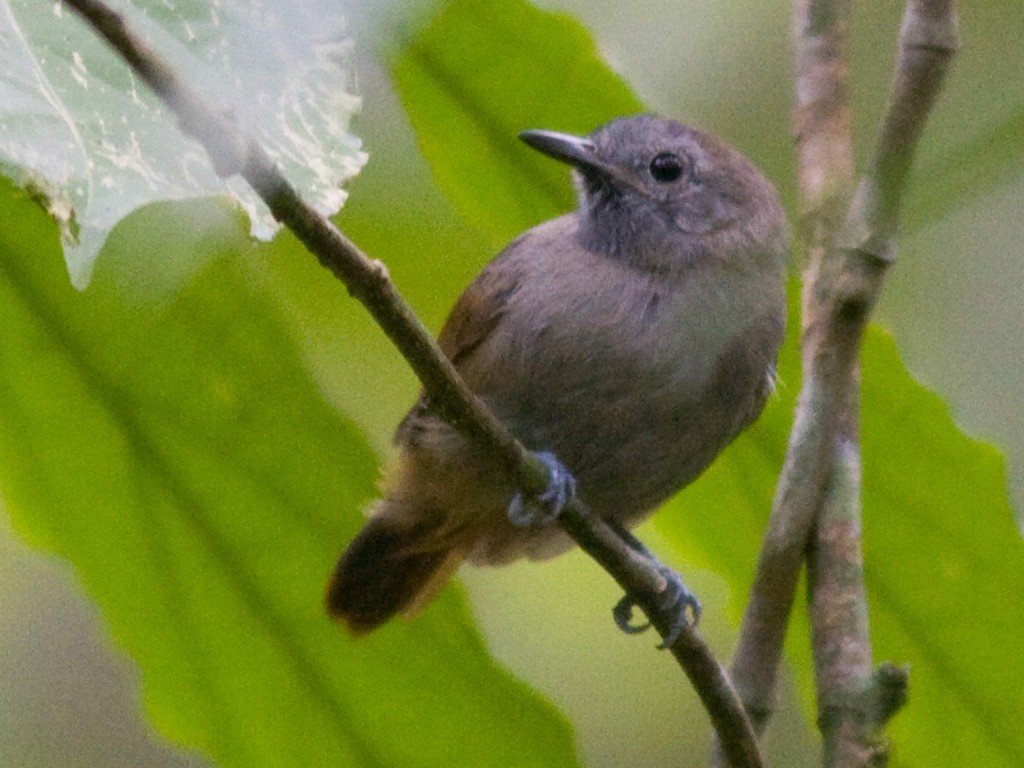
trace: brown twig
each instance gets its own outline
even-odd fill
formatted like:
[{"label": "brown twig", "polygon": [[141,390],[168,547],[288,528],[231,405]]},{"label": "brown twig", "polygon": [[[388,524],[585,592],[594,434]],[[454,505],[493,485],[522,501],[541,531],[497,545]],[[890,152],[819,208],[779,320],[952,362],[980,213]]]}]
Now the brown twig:
[{"label": "brown twig", "polygon": [[[829,768],[857,768],[887,763],[888,745],[880,730],[906,698],[907,670],[888,666],[873,669],[862,558],[860,501],[861,489],[858,417],[859,381],[854,368],[834,442],[832,471],[808,562],[812,640],[825,764]],[[909,0],[904,15],[889,108],[878,137],[871,165],[858,187],[843,226],[837,237],[837,252],[846,266],[839,294],[843,301],[865,319],[880,292],[886,267],[894,260],[900,206],[916,146],[958,43],[957,20],[952,0]]]},{"label": "brown twig", "polygon": [[825,738],[826,765],[859,766],[883,756],[876,733],[904,699],[906,674],[888,665],[872,673],[860,544],[859,372],[858,357],[862,335],[894,255],[899,210],[913,153],[957,43],[957,20],[952,0],[909,0],[902,28],[891,99],[870,167],[852,196],[852,144],[847,96],[849,0],[797,0],[795,11],[797,103],[796,119],[803,240],[808,259],[804,282],[802,357],[804,376],[794,427],[734,660],[734,682],[760,732],[774,708],[776,674],[801,564],[809,554],[809,590],[820,720]]},{"label": "brown twig", "polygon": [[828,269],[833,262],[827,256],[847,202],[853,171],[851,131],[847,95],[849,0],[815,3],[806,1],[797,3],[795,15],[797,104],[795,113],[800,195],[802,206],[801,232],[808,259],[804,285],[802,359],[804,378],[787,455],[776,493],[733,663],[733,679],[757,730],[761,730],[775,707],[777,669],[800,570],[827,481],[836,417],[845,399],[844,393],[857,349],[845,329],[836,328],[830,288],[835,279]]},{"label": "brown twig", "polygon": [[[174,71],[127,29],[122,17],[97,0],[66,0],[136,71],[176,115],[184,132],[205,146],[219,175],[240,174],[256,190],[275,216],[297,236],[328,270],[345,284],[352,295],[362,302],[412,367],[438,413],[479,443],[481,449],[500,457],[526,493],[540,494],[548,484],[548,471],[468,389],[430,335],[395,288],[381,262],[370,259],[329,221],[306,204],[262,148],[227,118],[210,107]],[[558,521],[574,540],[607,570],[640,607],[664,638],[672,625],[674,613],[658,600],[667,585],[655,562],[631,549],[604,521],[590,514],[583,504],[575,499],[564,508]],[[704,701],[731,764],[739,768],[759,768],[762,764],[753,730],[727,675],[693,627],[687,627],[670,649]]]}]

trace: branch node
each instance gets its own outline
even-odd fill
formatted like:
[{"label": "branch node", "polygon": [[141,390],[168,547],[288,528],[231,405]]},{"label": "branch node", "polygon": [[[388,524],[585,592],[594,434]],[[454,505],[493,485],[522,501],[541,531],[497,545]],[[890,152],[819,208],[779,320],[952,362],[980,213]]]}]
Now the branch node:
[{"label": "branch node", "polygon": [[848,253],[854,253],[874,261],[879,268],[886,268],[895,262],[895,247],[898,207],[892,197],[880,189],[874,177],[865,175],[858,185],[836,240],[837,248]]},{"label": "branch node", "polygon": [[902,48],[920,48],[940,52],[951,55],[959,50],[961,42],[959,20],[952,0],[944,0],[940,2],[924,2],[918,1],[909,3],[900,31],[900,43]]},{"label": "branch node", "polygon": [[883,662],[873,670],[871,684],[865,693],[865,710],[870,723],[875,729],[882,729],[888,722],[907,702],[909,691],[909,665],[900,665],[890,662]]}]

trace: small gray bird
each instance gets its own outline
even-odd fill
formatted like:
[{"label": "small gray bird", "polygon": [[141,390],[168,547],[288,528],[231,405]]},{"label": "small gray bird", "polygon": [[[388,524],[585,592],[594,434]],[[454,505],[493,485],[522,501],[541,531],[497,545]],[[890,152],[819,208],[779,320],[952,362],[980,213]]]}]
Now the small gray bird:
[{"label": "small gray bird", "polygon": [[[716,138],[677,122],[647,115],[613,120],[584,138],[541,130],[520,134],[529,146],[573,166],[579,209],[530,229],[504,249],[463,293],[439,335],[439,344],[468,384],[529,449],[553,455],[575,478],[580,498],[592,511],[623,528],[634,525],[703,472],[717,456],[760,413],[773,386],[776,357],[784,333],[787,226],[775,188],[746,158]],[[538,560],[566,551],[572,542],[557,525],[522,525],[510,520],[508,510],[517,490],[506,470],[433,412],[428,398],[422,396],[396,430],[400,450],[370,519],[340,558],[327,589],[326,608],[355,634],[367,633],[398,613],[413,615],[435,595],[462,561],[496,566],[524,556]]]}]

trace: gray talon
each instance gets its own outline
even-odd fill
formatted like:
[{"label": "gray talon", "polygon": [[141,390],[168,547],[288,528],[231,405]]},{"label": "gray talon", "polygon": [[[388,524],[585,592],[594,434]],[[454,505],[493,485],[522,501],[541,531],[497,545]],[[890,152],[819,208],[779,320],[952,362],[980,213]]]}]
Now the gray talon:
[{"label": "gray talon", "polygon": [[576,497],[576,482],[574,477],[552,452],[538,452],[534,455],[549,468],[550,476],[549,483],[546,489],[534,499],[526,500],[521,490],[516,492],[508,508],[508,518],[515,526],[522,527],[533,525],[548,525],[556,520],[565,506]]},{"label": "gray talon", "polygon": [[633,609],[636,605],[635,601],[627,594],[620,599],[613,609],[613,616],[616,624],[621,631],[628,634],[638,634],[644,632],[651,626],[649,622],[641,624],[632,624],[632,617]]},{"label": "gray talon", "polygon": [[[672,623],[665,638],[657,647],[661,649],[667,649],[675,643],[687,625],[696,627],[700,619],[702,608],[698,599],[687,589],[680,576],[667,567],[660,566],[659,570],[666,580],[666,588],[659,596],[661,610],[674,611]],[[629,634],[638,634],[650,628],[650,623],[632,624],[632,612],[637,602],[631,595],[625,594],[613,609],[613,617],[620,630]]]},{"label": "gray talon", "polygon": [[675,614],[672,624],[667,635],[657,648],[664,649],[671,647],[679,637],[686,626],[696,627],[700,619],[702,607],[698,599],[690,592],[679,575],[670,569],[663,567],[659,570],[667,581],[666,588],[662,594],[662,608],[666,610],[674,610]]}]

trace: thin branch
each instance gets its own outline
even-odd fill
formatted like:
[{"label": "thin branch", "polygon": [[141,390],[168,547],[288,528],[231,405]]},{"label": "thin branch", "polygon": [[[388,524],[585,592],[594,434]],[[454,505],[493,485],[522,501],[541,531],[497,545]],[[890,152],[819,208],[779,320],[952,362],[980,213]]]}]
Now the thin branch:
[{"label": "thin branch", "polygon": [[[537,495],[547,487],[548,471],[471,392],[392,283],[383,264],[368,257],[325,218],[309,207],[282,174],[260,145],[244,134],[229,118],[213,109],[127,27],[121,16],[97,0],[66,0],[134,69],[178,117],[182,130],[205,146],[219,175],[242,175],[267,204],[274,216],[292,231],[368,310],[412,367],[439,414],[480,444],[481,449],[501,458],[524,492]],[[675,614],[659,600],[667,585],[657,563],[629,548],[605,522],[593,515],[576,499],[563,509],[558,522],[589,555],[598,561],[635,600],[664,638],[668,635]],[[739,768],[759,768],[762,764],[753,729],[724,671],[694,628],[687,627],[670,649],[704,701],[731,764]]]},{"label": "thin branch", "polygon": [[779,480],[733,662],[733,680],[759,733],[775,708],[776,676],[792,603],[807,544],[825,492],[835,429],[857,344],[843,343],[850,336],[831,325],[836,316],[829,305],[831,276],[825,272],[833,236],[846,205],[853,175],[852,144],[847,93],[850,3],[846,0],[835,2],[808,2],[798,2],[795,14],[797,103],[794,116],[798,145],[798,168],[802,210],[801,232],[808,260],[804,286],[802,360],[804,377],[785,463]]},{"label": "thin branch", "polygon": [[[687,625],[668,649],[693,685],[710,717],[727,764],[735,768],[764,766],[753,727],[729,676],[695,627]],[[637,603],[664,640],[673,627],[674,613],[665,611],[662,601],[665,585],[664,578],[655,568],[652,574],[652,562],[627,547],[623,548],[621,540],[610,527],[596,520],[586,512],[578,513],[576,509],[567,506],[559,519],[562,526],[583,550],[600,564]]]},{"label": "thin branch", "polygon": [[858,386],[854,385],[835,444],[835,463],[808,557],[808,595],[818,708],[818,722],[823,738],[823,765],[827,768],[860,768],[884,765],[888,759],[888,743],[880,731],[906,699],[909,671],[886,663],[873,670],[862,552],[860,452],[858,442]]},{"label": "thin branch", "polygon": [[863,332],[894,255],[899,211],[914,151],[957,44],[957,20],[952,0],[909,0],[902,28],[890,103],[869,169],[850,202],[852,145],[846,96],[849,0],[798,0],[795,8],[797,60],[797,125],[803,237],[808,259],[803,298],[803,382],[795,424],[734,660],[734,681],[760,732],[774,707],[776,673],[802,558],[810,547],[809,585],[820,718],[825,738],[826,766],[859,766],[886,756],[876,733],[905,698],[907,672],[888,665],[872,671],[860,542],[859,373],[857,360]]},{"label": "thin branch", "polygon": [[[823,734],[824,764],[827,768],[856,768],[886,764],[889,745],[880,730],[906,698],[907,672],[888,665],[873,670],[861,541],[861,486],[859,440],[859,379],[854,368],[834,445],[830,480],[808,561],[810,608],[820,726]],[[886,267],[894,258],[900,206],[917,143],[940,88],[958,40],[957,18],[951,1],[909,0],[904,15],[889,108],[878,137],[872,162],[854,197],[837,243],[837,255],[845,265],[837,292],[839,301],[866,318],[881,289]]]},{"label": "thin branch", "polygon": [[871,681],[871,649],[868,628],[868,610],[863,569],[860,504],[861,480],[858,438],[857,387],[851,387],[850,398],[843,411],[845,418],[835,442],[835,459],[826,495],[808,555],[808,599],[820,728],[823,734],[824,766],[873,766],[879,745],[859,737],[865,720],[856,716]]},{"label": "thin branch", "polygon": [[900,209],[915,150],[933,105],[940,91],[950,63],[959,46],[959,24],[953,0],[908,0],[901,28],[896,67],[887,114],[877,139],[871,165],[859,187],[840,240],[841,247],[850,252],[870,255],[885,262],[892,259]]}]

